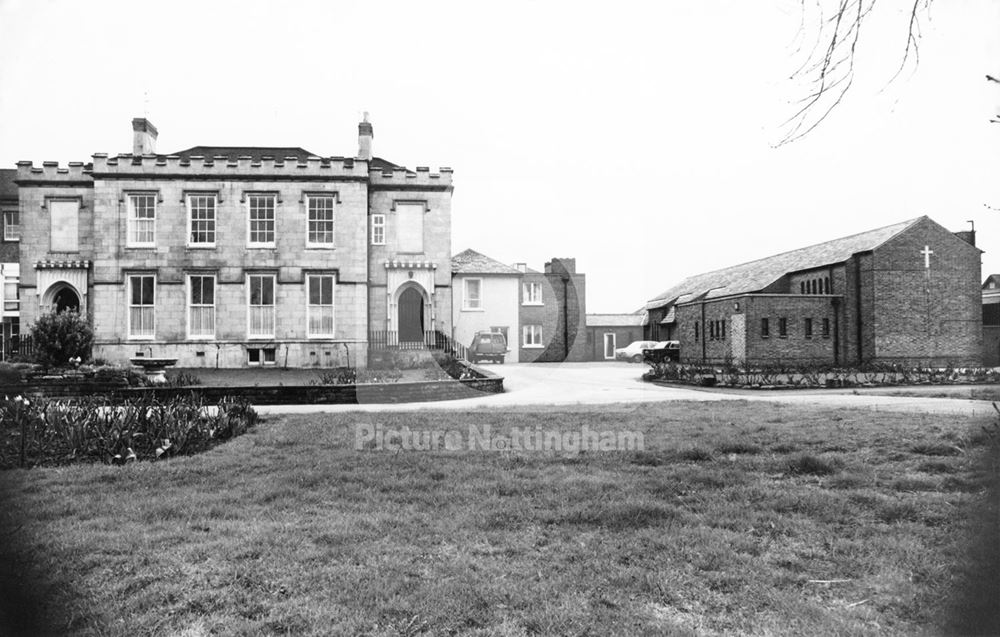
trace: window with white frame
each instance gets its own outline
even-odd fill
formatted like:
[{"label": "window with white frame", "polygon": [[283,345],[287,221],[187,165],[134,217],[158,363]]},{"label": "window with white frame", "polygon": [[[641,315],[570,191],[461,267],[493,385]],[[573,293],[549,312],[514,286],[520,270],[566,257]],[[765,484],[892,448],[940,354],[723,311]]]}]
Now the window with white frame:
[{"label": "window with white frame", "polygon": [[217,197],[213,194],[204,194],[202,195],[187,195],[187,201],[189,224],[189,246],[214,247],[216,239],[216,211]]},{"label": "window with white frame", "polygon": [[275,247],[275,207],[276,197],[272,195],[249,195],[247,199],[248,203],[248,244],[253,247]]},{"label": "window with white frame", "polygon": [[482,310],[482,279],[465,279],[463,285],[463,309],[468,310]]},{"label": "window with white frame", "polygon": [[334,243],[334,210],[335,198],[331,195],[309,195],[307,199],[308,215],[307,244],[311,246],[325,246],[332,247]]},{"label": "window with white frame", "polygon": [[308,298],[307,315],[308,337],[332,337],[334,333],[334,275],[307,275],[307,292]]},{"label": "window with white frame", "polygon": [[128,295],[129,311],[128,334],[129,338],[153,338],[155,334],[155,275],[128,275]]},{"label": "window with white frame", "polygon": [[542,305],[542,287],[540,282],[528,282],[523,284],[523,304],[530,305]]},{"label": "window with white frame", "polygon": [[5,210],[3,213],[3,232],[4,240],[9,241],[18,241],[20,238],[19,212],[15,210]]},{"label": "window with white frame", "polygon": [[385,214],[373,214],[371,217],[371,241],[372,245],[385,245]]},{"label": "window with white frame", "polygon": [[127,247],[155,247],[155,230],[156,194],[129,194],[127,200],[128,216]]},{"label": "window with white frame", "polygon": [[6,312],[19,312],[19,292],[18,281],[8,280],[4,282],[3,293],[3,310]]},{"label": "window with white frame", "polygon": [[533,348],[542,347],[542,325],[524,325],[522,329],[523,335],[523,346],[527,348]]},{"label": "window with white frame", "polygon": [[189,275],[188,280],[188,333],[190,338],[211,338],[215,336],[215,275]]},{"label": "window with white frame", "polygon": [[275,334],[275,277],[271,274],[263,275],[248,275],[248,282],[249,291],[248,298],[249,321],[248,336],[252,338],[273,338]]}]

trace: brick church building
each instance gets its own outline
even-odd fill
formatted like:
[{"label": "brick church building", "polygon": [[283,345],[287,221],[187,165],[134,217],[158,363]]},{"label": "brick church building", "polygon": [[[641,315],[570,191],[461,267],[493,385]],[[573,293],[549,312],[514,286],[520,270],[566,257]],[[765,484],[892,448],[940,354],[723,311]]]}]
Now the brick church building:
[{"label": "brick church building", "polygon": [[687,278],[647,303],[646,337],[652,340],[680,340],[682,362],[731,362],[751,364],[783,362],[847,365],[889,363],[974,366],[981,364],[983,336],[980,281],[981,251],[975,247],[974,231],[952,233],[924,215],[916,219]]},{"label": "brick church building", "polygon": [[20,254],[20,321],[27,326],[46,311],[76,308],[91,319],[95,332],[94,357],[120,363],[138,355],[175,358],[180,367],[267,365],[310,366],[365,365],[371,341],[386,346],[435,342],[451,334],[451,170],[407,169],[372,155],[373,128],[367,119],[359,124],[359,149],[356,157],[323,157],[299,147],[241,147],[199,146],[167,154],[156,153],[157,129],[145,118],[133,120],[133,149],[128,155],[94,154],[92,163],[17,163]]}]

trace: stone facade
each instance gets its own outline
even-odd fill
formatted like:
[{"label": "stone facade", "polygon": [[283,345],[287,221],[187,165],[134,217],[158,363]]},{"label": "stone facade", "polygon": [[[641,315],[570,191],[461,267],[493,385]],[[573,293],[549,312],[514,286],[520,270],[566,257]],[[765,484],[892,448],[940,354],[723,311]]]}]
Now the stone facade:
[{"label": "stone facade", "polygon": [[[176,358],[183,367],[238,367],[249,365],[321,366],[366,365],[370,332],[400,329],[393,302],[403,287],[419,289],[427,318],[416,329],[451,334],[450,277],[451,169],[432,175],[426,167],[412,171],[371,156],[371,124],[359,125],[359,158],[319,157],[300,149],[198,147],[169,156],[153,153],[157,130],[145,120],[134,120],[135,145],[144,154],[94,155],[92,164],[18,164],[17,181],[22,215],[21,280],[23,321],[30,323],[42,312],[73,303],[92,320],[95,332],[94,356],[116,363],[138,356]],[[397,207],[420,211],[405,227],[398,223]],[[378,236],[373,235],[373,217],[381,215]]]},{"label": "stone facade", "polygon": [[[925,216],[909,222],[692,278],[677,289],[692,288],[689,293],[673,295],[673,302],[654,302],[649,310],[650,322],[674,309],[673,331],[681,342],[681,359],[688,362],[811,363],[854,365],[874,363],[939,366],[973,366],[982,363],[983,338],[980,284],[980,254],[968,233],[951,233]],[[798,266],[781,273],[789,262]]]}]

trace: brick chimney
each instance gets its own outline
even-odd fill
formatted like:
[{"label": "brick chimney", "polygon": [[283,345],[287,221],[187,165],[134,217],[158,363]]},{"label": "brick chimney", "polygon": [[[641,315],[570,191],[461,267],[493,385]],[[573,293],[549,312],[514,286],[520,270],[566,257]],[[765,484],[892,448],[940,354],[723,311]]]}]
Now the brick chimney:
[{"label": "brick chimney", "polygon": [[549,262],[545,262],[545,274],[576,274],[575,267],[575,258],[554,258]]},{"label": "brick chimney", "polygon": [[953,233],[958,237],[973,246],[977,245],[976,244],[975,239],[975,230],[970,230],[966,231],[960,231]]},{"label": "brick chimney", "polygon": [[358,154],[359,159],[372,160],[372,151],[373,129],[371,124],[368,120],[368,112],[364,112],[363,121],[359,123],[358,128],[359,147]]},{"label": "brick chimney", "polygon": [[158,131],[149,120],[144,118],[135,118],[132,120],[133,132],[133,155],[137,156],[142,155],[155,154],[155,148]]}]

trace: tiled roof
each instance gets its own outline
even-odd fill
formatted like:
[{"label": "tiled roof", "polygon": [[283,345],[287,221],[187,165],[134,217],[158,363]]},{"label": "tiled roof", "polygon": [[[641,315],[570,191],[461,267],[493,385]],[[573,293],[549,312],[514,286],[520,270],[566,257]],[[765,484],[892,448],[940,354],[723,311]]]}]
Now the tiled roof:
[{"label": "tiled roof", "polygon": [[521,275],[521,272],[514,268],[470,249],[468,249],[452,257],[452,272],[456,274],[488,274]]},{"label": "tiled roof", "polygon": [[17,174],[17,169],[0,169],[0,200],[10,199],[15,200],[18,198],[18,189],[14,181]]},{"label": "tiled roof", "polygon": [[242,157],[249,156],[255,161],[259,161],[264,157],[272,157],[276,159],[282,159],[293,156],[299,159],[305,159],[311,156],[319,156],[300,147],[253,147],[211,146],[197,146],[171,154],[185,158],[196,156],[211,157],[224,156],[232,160]]},{"label": "tiled roof", "polygon": [[642,326],[645,314],[641,313],[635,313],[631,314],[586,314],[586,323],[587,327],[623,327]]},{"label": "tiled roof", "polygon": [[758,292],[788,273],[843,262],[856,253],[873,249],[926,217],[920,217],[907,221],[783,253],[765,258],[693,276],[670,288],[647,303],[645,308],[654,309],[675,301],[681,303],[701,297],[712,298],[736,294]]},{"label": "tiled roof", "polygon": [[987,289],[989,284],[992,282],[1000,286],[1000,274],[992,274],[987,276],[982,285],[982,289]]}]

